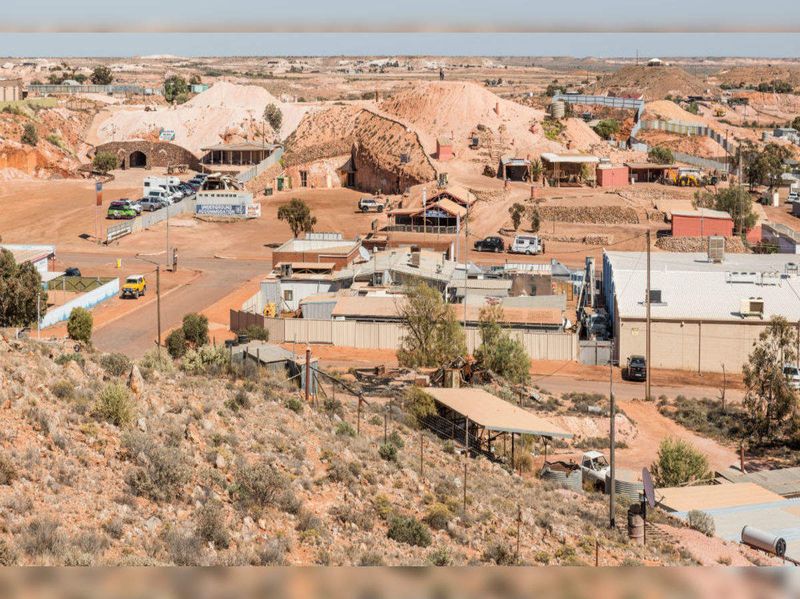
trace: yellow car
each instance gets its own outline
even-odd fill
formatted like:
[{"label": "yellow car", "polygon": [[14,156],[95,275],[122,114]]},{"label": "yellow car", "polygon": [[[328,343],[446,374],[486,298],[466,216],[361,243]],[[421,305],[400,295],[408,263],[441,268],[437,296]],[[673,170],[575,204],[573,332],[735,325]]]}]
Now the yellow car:
[{"label": "yellow car", "polygon": [[122,297],[124,298],[128,297],[137,298],[145,294],[147,286],[145,278],[143,275],[131,275],[127,277],[122,289]]}]

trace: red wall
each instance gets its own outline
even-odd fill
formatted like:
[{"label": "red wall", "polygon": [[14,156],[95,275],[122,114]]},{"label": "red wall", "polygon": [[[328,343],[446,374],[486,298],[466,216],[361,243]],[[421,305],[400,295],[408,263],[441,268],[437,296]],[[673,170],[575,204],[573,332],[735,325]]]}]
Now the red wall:
[{"label": "red wall", "polygon": [[596,169],[596,176],[598,187],[619,187],[629,185],[629,171],[628,167],[621,166],[619,167]]},{"label": "red wall", "polygon": [[440,145],[437,140],[437,159],[440,161],[447,161],[453,159],[454,155],[452,145]]},{"label": "red wall", "polygon": [[714,218],[694,216],[673,215],[672,220],[672,237],[680,237],[723,236],[727,238],[733,236],[733,220],[730,218]]}]

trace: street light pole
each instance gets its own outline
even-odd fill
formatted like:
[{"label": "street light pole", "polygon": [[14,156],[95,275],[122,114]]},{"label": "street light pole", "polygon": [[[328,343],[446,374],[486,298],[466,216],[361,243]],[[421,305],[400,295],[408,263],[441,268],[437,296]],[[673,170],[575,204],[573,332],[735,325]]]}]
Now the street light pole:
[{"label": "street light pole", "polygon": [[645,400],[649,401],[651,397],[651,241],[650,232],[649,228],[646,235],[647,249],[646,299],[646,387]]},{"label": "street light pole", "polygon": [[610,458],[609,505],[609,528],[613,530],[616,526],[615,509],[615,439],[616,435],[615,424],[615,413],[616,409],[613,388],[614,341],[612,339],[609,360],[609,389],[610,411],[610,445],[609,454]]},{"label": "street light pole", "polygon": [[156,265],[156,283],[157,305],[157,321],[158,341],[158,345],[157,343],[159,358],[161,353],[161,313],[160,290],[160,265]]}]

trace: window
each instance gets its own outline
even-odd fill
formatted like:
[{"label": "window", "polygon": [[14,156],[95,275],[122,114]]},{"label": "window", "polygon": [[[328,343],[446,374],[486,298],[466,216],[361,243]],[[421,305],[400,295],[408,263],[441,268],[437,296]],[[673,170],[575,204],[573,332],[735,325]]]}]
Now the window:
[{"label": "window", "polygon": [[284,290],[283,295],[283,299],[286,301],[292,301],[293,299],[293,290]]},{"label": "window", "polygon": [[300,186],[303,187],[307,187],[308,185],[308,172],[306,171],[300,171]]}]

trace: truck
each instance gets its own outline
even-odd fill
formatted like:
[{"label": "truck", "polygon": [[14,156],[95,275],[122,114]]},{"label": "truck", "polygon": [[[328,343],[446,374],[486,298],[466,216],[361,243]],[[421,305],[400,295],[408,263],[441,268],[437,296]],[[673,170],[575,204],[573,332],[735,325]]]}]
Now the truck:
[{"label": "truck", "polygon": [[538,235],[516,235],[512,244],[509,250],[512,253],[531,255],[540,254],[544,252],[544,246]]},{"label": "truck", "polygon": [[178,186],[181,182],[177,176],[166,176],[162,177],[154,176],[147,176],[143,182],[143,195],[147,196],[151,190],[158,188],[164,189],[171,185]]},{"label": "truck", "polygon": [[366,213],[372,211],[382,213],[385,207],[386,206],[375,198],[366,196],[360,199],[358,205],[360,212]]},{"label": "truck", "polygon": [[588,487],[601,492],[605,492],[606,484],[606,478],[610,471],[610,467],[607,460],[601,452],[595,451],[587,451],[582,455],[580,466],[582,472],[583,484],[584,488]]},{"label": "truck", "polygon": [[127,276],[122,288],[122,297],[125,298],[130,297],[136,299],[141,296],[145,295],[147,286],[144,275],[138,274]]}]

